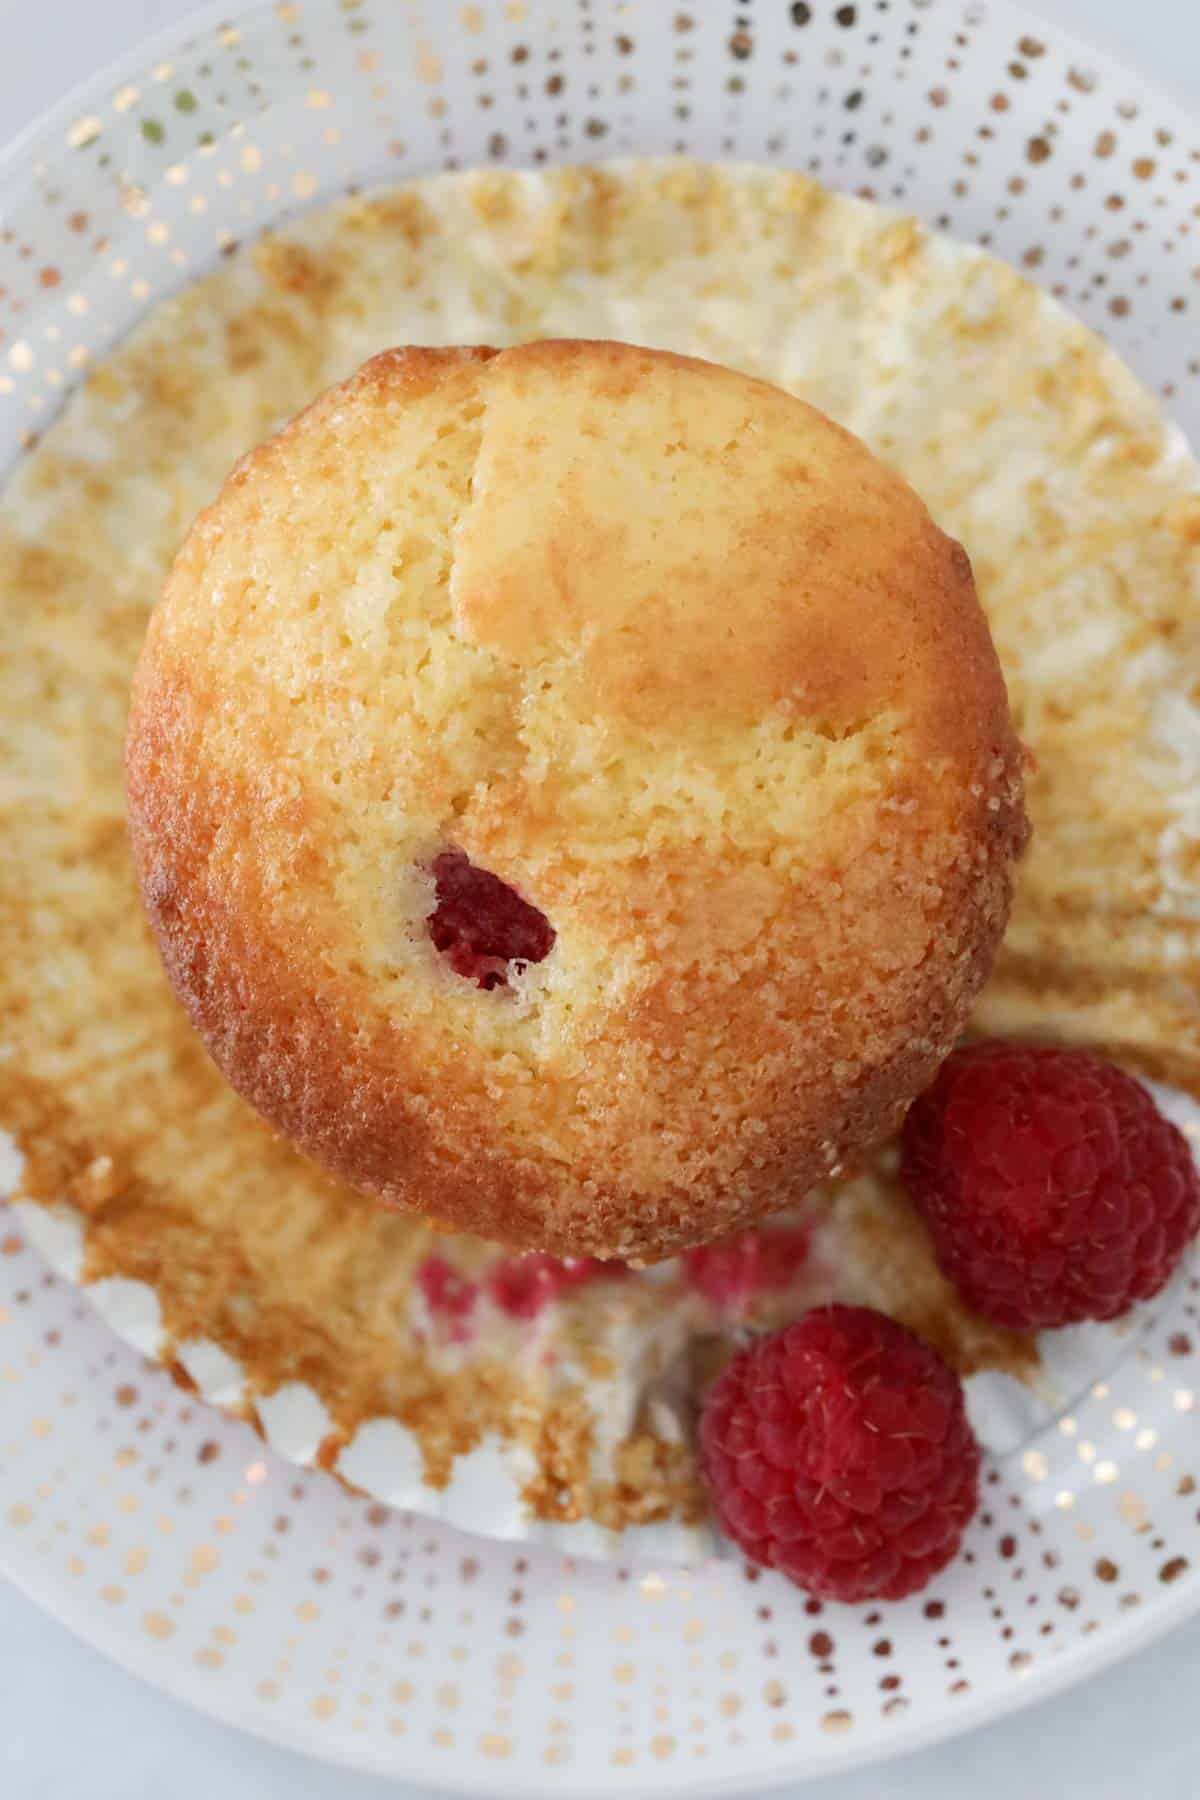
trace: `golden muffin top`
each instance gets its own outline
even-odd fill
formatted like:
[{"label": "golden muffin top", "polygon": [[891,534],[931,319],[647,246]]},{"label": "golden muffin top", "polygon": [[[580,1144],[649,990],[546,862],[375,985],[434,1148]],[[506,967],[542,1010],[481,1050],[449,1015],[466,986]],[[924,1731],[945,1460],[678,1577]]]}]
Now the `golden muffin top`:
[{"label": "golden muffin top", "polygon": [[135,678],[126,767],[136,863],[168,972],[222,1070],[289,1138],[360,1187],[457,1227],[572,1254],[655,1256],[721,1234],[792,1200],[894,1121],[960,1031],[1008,916],[1011,865],[1024,839],[1019,760],[1002,679],[962,549],[936,529],[916,495],[848,433],[780,389],[707,363],[619,344],[549,341],[507,350],[395,350],[380,355],[241,462],[178,554]]}]

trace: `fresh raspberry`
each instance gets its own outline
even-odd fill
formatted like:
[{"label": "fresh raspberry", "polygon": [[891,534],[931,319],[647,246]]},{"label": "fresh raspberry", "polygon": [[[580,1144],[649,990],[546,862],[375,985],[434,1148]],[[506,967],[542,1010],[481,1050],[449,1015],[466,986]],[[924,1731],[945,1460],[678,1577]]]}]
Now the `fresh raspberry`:
[{"label": "fresh raspberry", "polygon": [[977,1503],[980,1454],[966,1417],[961,1383],[933,1349],[896,1322],[869,1309],[838,1305],[810,1312],[780,1332],[759,1339],[734,1358],[708,1395],[701,1423],[701,1451],[717,1517],[723,1529],[752,1560],[777,1569],[814,1596],[850,1602],[901,1598],[921,1588],[954,1557]]},{"label": "fresh raspberry", "polygon": [[473,864],[461,850],[446,850],[436,857],[431,867],[436,887],[436,906],[427,924],[433,943],[455,972],[485,989],[507,986],[511,963],[529,964],[545,960],[557,937],[545,915],[494,874]]},{"label": "fresh raspberry", "polygon": [[903,1135],[902,1178],[928,1225],[940,1265],[971,1309],[1000,1325],[1028,1330],[1112,1318],[1161,1290],[1200,1224],[1200,1178],[1184,1135],[1160,1113],[1148,1092],[1126,1073],[1084,1051],[997,1041],[967,1047],[953,1055],[909,1112]]}]

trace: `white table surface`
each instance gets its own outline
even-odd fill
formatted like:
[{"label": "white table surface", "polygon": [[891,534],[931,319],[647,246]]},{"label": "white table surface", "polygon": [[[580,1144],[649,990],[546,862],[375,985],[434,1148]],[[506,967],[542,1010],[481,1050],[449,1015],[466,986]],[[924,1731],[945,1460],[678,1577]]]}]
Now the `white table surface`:
[{"label": "white table surface", "polygon": [[[0,1582],[0,1800],[213,1800],[384,1800],[430,1800],[425,1792],[332,1769],[242,1736],[141,1685],[73,1637]],[[1200,1792],[1200,1716],[1195,1695],[1200,1666],[1199,1618],[1140,1655],[1063,1696],[972,1735],[872,1770],[812,1783],[803,1791],[816,1800],[997,1800],[1055,1794],[1070,1800],[1196,1800]],[[6,139],[91,70],[192,10],[190,0],[0,0],[0,140]],[[1200,0],[1035,0],[1035,9],[1126,49],[1130,58],[1200,100]]]}]

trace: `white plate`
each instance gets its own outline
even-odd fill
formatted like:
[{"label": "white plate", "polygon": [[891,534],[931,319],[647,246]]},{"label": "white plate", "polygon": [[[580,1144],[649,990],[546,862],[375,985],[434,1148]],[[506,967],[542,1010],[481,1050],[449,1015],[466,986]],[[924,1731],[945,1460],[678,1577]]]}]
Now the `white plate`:
[{"label": "white plate", "polygon": [[[298,1473],[116,1342],[72,1287],[50,1275],[13,1229],[0,1258],[0,1375],[9,1391],[0,1441],[0,1560],[26,1591],[125,1664],[220,1716],[325,1757],[479,1792],[700,1793],[766,1784],[912,1747],[1053,1690],[1154,1636],[1198,1606],[1195,1279],[1181,1278],[1158,1318],[1067,1418],[992,1468],[966,1557],[928,1595],[896,1607],[821,1611],[772,1577],[747,1578],[734,1562],[639,1573],[463,1538],[449,1528],[350,1500],[326,1477]],[[0,454],[10,458],[53,410],[77,367],[233,238],[338,188],[448,163],[571,158],[653,149],[782,161],[923,215],[1024,265],[1106,334],[1200,437],[1200,369],[1188,309],[1199,301],[1191,240],[1200,188],[1200,133],[1183,110],[1099,55],[997,0],[865,0],[765,7],[752,24],[711,6],[496,3],[459,9],[305,0],[204,17],[99,80],[28,135],[0,165]]]}]

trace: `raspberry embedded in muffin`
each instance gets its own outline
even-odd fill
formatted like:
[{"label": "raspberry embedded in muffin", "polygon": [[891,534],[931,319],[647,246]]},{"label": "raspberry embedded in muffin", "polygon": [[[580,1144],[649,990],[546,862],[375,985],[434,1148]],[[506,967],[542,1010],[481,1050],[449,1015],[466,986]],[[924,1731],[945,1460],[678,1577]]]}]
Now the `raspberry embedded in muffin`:
[{"label": "raspberry embedded in muffin", "polygon": [[553,946],[555,934],[547,918],[507,884],[487,871],[476,867],[462,851],[448,850],[439,854],[432,863],[436,904],[429,920],[429,934],[435,946],[455,972],[486,990],[507,986],[511,969],[543,961]]},{"label": "raspberry embedded in muffin", "polygon": [[168,973],[219,1066],[263,1114],[324,1165],[377,1198],[504,1242],[565,1257],[652,1258],[749,1228],[894,1125],[960,1033],[1007,919],[1013,862],[1025,838],[1020,752],[965,552],[935,527],[918,498],[856,440],[791,395],[723,368],[620,344],[555,342],[513,348],[384,352],[243,461],[185,541],[152,622],[135,683],[128,739],[128,798],[137,874]]}]

